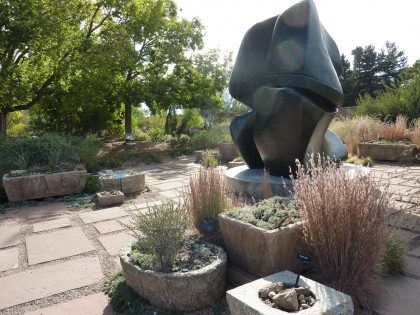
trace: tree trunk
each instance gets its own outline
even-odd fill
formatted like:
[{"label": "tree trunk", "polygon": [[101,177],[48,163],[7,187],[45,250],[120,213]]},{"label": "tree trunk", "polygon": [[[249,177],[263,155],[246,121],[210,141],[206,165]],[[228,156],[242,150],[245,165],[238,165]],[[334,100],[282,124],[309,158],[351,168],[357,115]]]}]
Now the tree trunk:
[{"label": "tree trunk", "polygon": [[5,138],[6,136],[6,121],[7,113],[0,113],[0,138]]},{"label": "tree trunk", "polygon": [[126,136],[130,134],[132,134],[132,108],[131,104],[129,104],[125,103],[125,132]]}]

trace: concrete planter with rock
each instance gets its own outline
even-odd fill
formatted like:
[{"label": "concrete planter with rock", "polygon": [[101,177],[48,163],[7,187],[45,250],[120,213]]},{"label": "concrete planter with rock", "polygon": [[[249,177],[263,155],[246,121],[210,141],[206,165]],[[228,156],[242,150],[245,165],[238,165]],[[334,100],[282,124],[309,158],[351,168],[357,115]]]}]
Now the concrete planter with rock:
[{"label": "concrete planter with rock", "polygon": [[13,177],[6,173],[3,177],[3,185],[9,200],[12,202],[16,201],[42,198],[80,193],[85,187],[87,173],[86,170],[80,170],[76,171],[70,171],[53,173],[37,174]]},{"label": "concrete planter with rock", "polygon": [[131,175],[125,176],[119,178],[113,177],[104,177],[100,176],[99,179],[100,187],[101,191],[109,191],[120,190],[125,194],[134,193],[138,193],[144,190],[146,186],[145,181],[145,174],[135,174]]},{"label": "concrete planter with rock", "polygon": [[239,155],[235,146],[233,143],[229,143],[219,142],[218,144],[217,142],[217,146],[222,159],[223,160],[227,161],[231,161],[236,158],[235,157],[239,156]]},{"label": "concrete planter with rock", "polygon": [[183,272],[164,273],[148,270],[144,270],[130,260],[131,243],[122,248],[119,255],[126,283],[140,296],[149,300],[152,304],[165,309],[183,311],[191,311],[204,308],[212,305],[223,297],[225,293],[226,272],[227,260],[226,253],[220,247],[220,253],[215,261],[209,265],[193,271]]},{"label": "concrete planter with rock", "polygon": [[104,207],[108,207],[124,203],[124,194],[120,191],[114,191],[112,192],[100,192],[96,194],[99,206]]},{"label": "concrete planter with rock", "polygon": [[[322,315],[320,314],[350,315],[354,313],[354,308],[351,297],[347,295],[305,277],[301,276],[298,285],[301,288],[293,288],[297,275],[289,271],[283,271],[254,281],[228,291],[226,295],[231,315],[272,315],[289,314],[289,311],[294,312],[301,312],[308,315],[313,314]],[[278,283],[281,283],[290,289],[284,290],[284,300],[279,304],[290,310],[287,311],[274,308],[264,302],[261,298],[261,290]],[[304,303],[307,307],[301,308],[299,301],[299,296],[305,290],[309,290],[311,295],[308,304]],[[278,298],[280,303],[280,294],[273,297]]]},{"label": "concrete planter with rock", "polygon": [[394,161],[409,161],[418,153],[415,145],[393,144],[371,143],[359,143],[359,155],[362,157],[370,157],[375,160]]},{"label": "concrete planter with rock", "polygon": [[273,230],[266,230],[248,223],[230,217],[225,214],[220,214],[218,218],[221,234],[222,234],[230,264],[256,277],[264,277],[282,270],[291,270],[296,271],[298,266],[296,256],[301,246],[301,234],[300,223],[293,224]]}]

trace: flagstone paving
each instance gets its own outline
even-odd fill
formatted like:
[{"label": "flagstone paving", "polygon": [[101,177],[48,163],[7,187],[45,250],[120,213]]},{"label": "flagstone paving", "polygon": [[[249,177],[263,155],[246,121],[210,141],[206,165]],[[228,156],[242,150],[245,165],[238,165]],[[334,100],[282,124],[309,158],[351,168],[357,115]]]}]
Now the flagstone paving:
[{"label": "flagstone paving", "polygon": [[19,248],[17,247],[12,247],[6,249],[0,250],[0,272],[5,271],[12,269],[18,268],[18,264]]},{"label": "flagstone paving", "polygon": [[[3,222],[0,214],[0,308],[0,314],[11,315],[68,315],[72,314],[95,315],[114,315],[108,303],[108,298],[101,292],[105,278],[109,278],[120,266],[118,254],[120,248],[134,239],[128,227],[133,225],[134,213],[147,211],[148,206],[161,204],[164,199],[177,200],[190,175],[198,170],[199,164],[193,163],[194,157],[189,157],[162,164],[134,167],[138,170],[146,173],[146,183],[151,190],[152,194],[134,201],[128,201],[120,207],[100,209],[69,210],[63,202],[42,203],[37,206],[25,208],[16,213],[16,220],[9,216]],[[397,227],[396,234],[399,239],[406,243],[409,249],[407,271],[407,275],[386,280],[382,290],[382,299],[376,310],[378,314],[415,314],[420,307],[420,223],[420,167],[388,163],[378,163],[373,169],[373,174],[383,182],[387,182],[391,185],[392,203],[396,213],[391,224]]]},{"label": "flagstone paving", "polygon": [[4,248],[20,244],[21,239],[20,236],[20,225],[13,225],[9,226],[4,226],[0,227],[0,236],[1,234],[0,241],[0,248]]},{"label": "flagstone paving", "polygon": [[32,265],[72,256],[92,251],[94,250],[94,248],[89,240],[88,240],[80,227],[75,227],[48,233],[40,234],[36,234],[26,237],[26,245],[29,265]]},{"label": "flagstone paving", "polygon": [[82,315],[118,315],[112,309],[112,307],[108,304],[108,300],[107,296],[103,292],[95,294],[76,299],[71,300],[67,302],[40,309],[35,311],[27,312],[23,315],[73,315],[77,314]]},{"label": "flagstone paving", "polygon": [[68,217],[62,217],[64,218],[55,219],[47,221],[44,221],[33,224],[33,231],[36,232],[46,231],[48,230],[61,228],[71,226],[71,223]]},{"label": "flagstone paving", "polygon": [[114,256],[118,255],[119,252],[122,247],[127,244],[131,242],[135,239],[133,236],[126,233],[117,233],[119,234],[115,234],[103,236],[99,237],[98,239],[100,242],[105,248],[109,255]]},{"label": "flagstone paving", "polygon": [[117,231],[123,230],[125,229],[121,224],[114,220],[110,220],[112,221],[105,221],[94,224],[93,224],[100,234],[104,234]]},{"label": "flagstone paving", "polygon": [[111,208],[103,209],[90,212],[83,213],[79,215],[80,219],[86,224],[91,223],[103,221],[120,217],[126,216],[130,215],[120,207],[113,207]]},{"label": "flagstone paving", "polygon": [[10,275],[0,278],[0,288],[3,288],[0,297],[0,310],[12,306],[42,298],[73,289],[83,287],[100,281],[103,277],[98,257],[88,258],[80,258],[57,264]]}]

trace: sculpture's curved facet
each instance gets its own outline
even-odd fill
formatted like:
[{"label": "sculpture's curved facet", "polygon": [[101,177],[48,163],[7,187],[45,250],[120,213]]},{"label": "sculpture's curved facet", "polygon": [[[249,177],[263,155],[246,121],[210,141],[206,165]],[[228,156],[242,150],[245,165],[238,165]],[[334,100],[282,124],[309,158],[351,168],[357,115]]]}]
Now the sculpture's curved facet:
[{"label": "sculpture's curved facet", "polygon": [[[268,168],[271,175],[289,176],[291,167],[294,171],[296,158],[304,162],[307,155],[313,152],[326,154],[330,156],[339,153],[335,158],[344,158],[347,154],[343,144],[338,149],[336,136],[329,131],[328,137],[325,137],[329,124],[337,111],[336,107],[341,105],[343,95],[338,76],[341,69],[339,52],[335,43],[320,22],[313,0],[305,0],[291,7],[280,15],[270,18],[251,27],[245,35],[238,54],[229,83],[229,91],[232,96],[252,109],[249,113],[235,118],[230,127],[232,137],[241,156],[250,168]],[[329,145],[329,141],[334,141],[334,145]]]}]

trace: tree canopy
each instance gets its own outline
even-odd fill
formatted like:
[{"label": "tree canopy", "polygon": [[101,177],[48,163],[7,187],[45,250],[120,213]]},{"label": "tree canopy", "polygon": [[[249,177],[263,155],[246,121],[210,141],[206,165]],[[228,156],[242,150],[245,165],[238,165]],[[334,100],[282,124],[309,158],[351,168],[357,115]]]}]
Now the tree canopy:
[{"label": "tree canopy", "polygon": [[73,133],[83,133],[108,128],[109,124],[125,121],[125,132],[131,133],[131,108],[144,103],[153,111],[172,108],[216,106],[221,104],[220,93],[226,86],[231,62],[230,55],[222,57],[219,51],[213,50],[205,54],[197,54],[203,45],[203,26],[198,19],[183,19],[178,16],[178,10],[173,0],[67,0],[22,0],[18,1],[1,1],[0,6],[0,115],[1,134],[6,133],[6,115],[13,112],[30,109],[33,125],[45,130]]},{"label": "tree canopy", "polygon": [[350,106],[355,105],[358,97],[367,94],[374,97],[388,86],[398,84],[398,77],[402,71],[408,68],[407,60],[404,51],[398,49],[395,43],[391,42],[386,42],[384,47],[378,52],[373,45],[368,45],[364,47],[359,46],[352,50],[353,60],[353,67],[351,68],[348,60],[345,55],[341,56],[342,67],[343,71],[340,77],[340,81],[343,87],[344,99],[343,106]]}]

